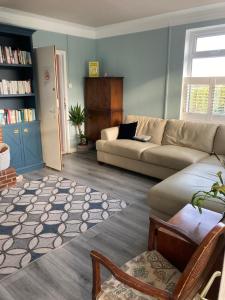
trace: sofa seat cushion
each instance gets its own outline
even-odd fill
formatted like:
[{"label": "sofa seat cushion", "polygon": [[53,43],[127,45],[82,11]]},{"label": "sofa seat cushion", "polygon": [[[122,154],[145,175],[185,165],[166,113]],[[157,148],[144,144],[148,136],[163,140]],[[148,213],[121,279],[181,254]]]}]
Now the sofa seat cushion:
[{"label": "sofa seat cushion", "polygon": [[[169,262],[158,252],[155,250],[151,251],[147,251],[143,253],[131,260],[121,267],[122,270],[128,274],[142,281],[162,290],[172,293],[179,279],[181,274],[179,270],[177,269]],[[97,298],[99,300],[129,300],[133,299],[140,300],[151,300],[159,298],[146,295],[121,283],[113,277],[110,277],[110,279],[103,283],[101,292]]]},{"label": "sofa seat cushion", "polygon": [[146,161],[146,162],[166,167],[171,168],[176,170],[180,170],[188,166],[193,163],[195,163],[199,161],[204,158],[208,157],[209,155],[208,153],[189,148],[179,146],[171,145],[164,145],[166,146],[162,146],[155,148],[150,148],[145,150],[142,154],[141,160]]},{"label": "sofa seat cushion", "polygon": [[[222,166],[216,163],[214,165],[212,160],[210,164],[205,162],[206,163],[200,162],[192,165],[171,176],[158,184],[151,188],[148,195],[148,199],[150,207],[156,212],[167,215],[168,217],[172,216],[185,206],[186,204],[191,202],[193,194],[201,190],[205,191],[209,191],[213,183],[219,179],[215,176],[218,171],[222,171],[224,175],[224,170]],[[204,207],[211,210],[219,212],[224,212],[224,204],[218,200],[213,199],[205,200]],[[223,174],[223,178],[225,181],[225,177]]]},{"label": "sofa seat cushion", "polygon": [[143,151],[149,148],[153,148],[161,146],[151,143],[147,142],[145,143],[137,141],[132,140],[120,139],[122,140],[118,140],[106,141],[100,140],[96,142],[96,150],[101,151],[129,158],[139,160]]}]

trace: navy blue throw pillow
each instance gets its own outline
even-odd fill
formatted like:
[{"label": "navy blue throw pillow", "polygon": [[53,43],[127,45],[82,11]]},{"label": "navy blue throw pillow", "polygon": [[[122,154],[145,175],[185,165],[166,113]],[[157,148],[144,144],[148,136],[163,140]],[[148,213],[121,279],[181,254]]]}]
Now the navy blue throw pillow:
[{"label": "navy blue throw pillow", "polygon": [[124,124],[120,124],[119,127],[119,133],[117,139],[133,139],[133,138],[135,135],[138,122],[134,122],[132,123]]}]

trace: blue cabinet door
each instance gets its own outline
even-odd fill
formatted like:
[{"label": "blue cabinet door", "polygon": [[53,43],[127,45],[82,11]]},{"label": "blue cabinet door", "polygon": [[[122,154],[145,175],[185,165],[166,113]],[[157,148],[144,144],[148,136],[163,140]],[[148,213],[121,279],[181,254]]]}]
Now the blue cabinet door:
[{"label": "blue cabinet door", "polygon": [[24,162],[23,147],[22,142],[21,129],[19,124],[9,124],[11,125],[6,125],[2,127],[3,131],[3,139],[4,143],[8,144],[10,148],[10,156],[11,158],[10,165],[16,169],[20,168],[24,166]]},{"label": "blue cabinet door", "polygon": [[42,149],[41,144],[40,129],[40,125],[38,121],[33,121],[35,122],[27,123],[22,123],[21,126],[21,132],[24,151],[24,159],[25,165],[26,167],[31,166],[37,165],[42,163]]}]

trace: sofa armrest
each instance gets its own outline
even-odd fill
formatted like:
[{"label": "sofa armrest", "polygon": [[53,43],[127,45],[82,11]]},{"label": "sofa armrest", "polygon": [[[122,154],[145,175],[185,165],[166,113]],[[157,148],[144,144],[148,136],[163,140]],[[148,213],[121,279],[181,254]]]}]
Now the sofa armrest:
[{"label": "sofa armrest", "polygon": [[102,130],[101,133],[101,139],[104,140],[113,140],[117,139],[117,138],[119,131],[119,127],[110,127],[112,128],[107,128]]}]

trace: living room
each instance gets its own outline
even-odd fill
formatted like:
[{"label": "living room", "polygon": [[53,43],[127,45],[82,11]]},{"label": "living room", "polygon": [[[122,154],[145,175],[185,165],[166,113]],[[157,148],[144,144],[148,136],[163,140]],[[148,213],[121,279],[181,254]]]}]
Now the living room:
[{"label": "living room", "polygon": [[58,0],[18,1],[0,0],[0,124],[0,290],[0,300],[73,299],[125,299],[225,299],[224,238],[225,164],[225,2],[216,0],[168,1],[68,0],[64,3]]}]

